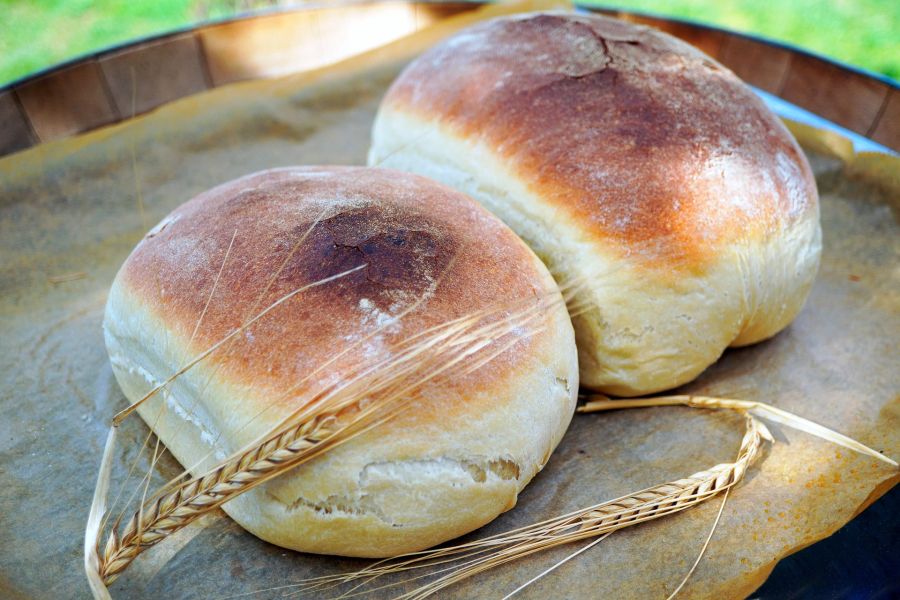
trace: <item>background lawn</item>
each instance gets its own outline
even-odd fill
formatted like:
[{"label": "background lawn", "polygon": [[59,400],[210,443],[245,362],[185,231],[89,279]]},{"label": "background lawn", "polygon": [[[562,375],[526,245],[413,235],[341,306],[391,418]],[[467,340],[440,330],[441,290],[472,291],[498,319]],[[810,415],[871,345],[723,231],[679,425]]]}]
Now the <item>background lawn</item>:
[{"label": "background lawn", "polygon": [[[161,32],[201,20],[221,18],[249,10],[298,3],[272,0],[0,0],[0,85],[66,59],[138,37]],[[617,2],[582,0],[584,2],[679,16],[786,41],[861,67],[900,79],[900,0],[782,0],[775,2],[756,0],[621,0]]]}]

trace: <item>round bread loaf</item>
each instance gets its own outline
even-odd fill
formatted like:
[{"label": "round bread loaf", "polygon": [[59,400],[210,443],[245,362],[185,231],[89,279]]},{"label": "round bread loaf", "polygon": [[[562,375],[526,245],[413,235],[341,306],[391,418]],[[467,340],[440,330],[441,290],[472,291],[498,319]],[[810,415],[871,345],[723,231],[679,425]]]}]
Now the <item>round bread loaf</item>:
[{"label": "round bread loaf", "polygon": [[783,125],[735,75],[694,48],[658,31],[598,16],[550,13],[513,16],[476,25],[425,53],[406,68],[385,96],[375,122],[369,162],[426,175],[471,195],[510,225],[546,263],[560,283],[576,281],[587,286],[578,300],[594,308],[575,318],[582,385],[616,395],[638,395],[674,387],[693,379],[730,347],[765,340],[789,324],[801,309],[817,271],[821,245],[817,192],[806,157]]},{"label": "round bread loaf", "polygon": [[321,390],[353,372],[351,367],[390,358],[400,342],[457,317],[518,301],[545,307],[538,320],[503,337],[506,350],[482,366],[428,384],[391,420],[225,504],[223,509],[248,530],[271,543],[303,551],[377,558],[425,548],[475,529],[515,505],[517,494],[545,464],[572,417],[579,383],[574,333],[554,280],[533,252],[497,218],[462,194],[416,175],[364,167],[279,168],[250,175],[205,192],[173,211],[143,239],[128,258],[110,290],[104,324],[107,347],[116,377],[129,400],[137,400],[189,361],[277,301],[305,285],[362,266],[355,272],[301,292],[278,306],[139,408],[140,414],[183,465],[198,474],[264,434]]}]

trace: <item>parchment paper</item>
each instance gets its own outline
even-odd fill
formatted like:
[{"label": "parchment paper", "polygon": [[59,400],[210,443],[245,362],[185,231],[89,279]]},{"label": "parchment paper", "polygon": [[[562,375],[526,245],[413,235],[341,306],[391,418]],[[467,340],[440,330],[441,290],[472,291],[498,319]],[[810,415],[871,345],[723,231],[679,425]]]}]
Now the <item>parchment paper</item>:
[{"label": "parchment paper", "polygon": [[[107,363],[100,325],[107,288],[120,264],[144,232],[178,204],[218,183],[264,168],[295,164],[364,164],[372,119],[382,93],[411,56],[461,24],[502,9],[494,7],[333,67],[311,73],[221,88],[179,101],[145,117],[70,140],[46,144],[0,161],[0,528],[0,598],[87,597],[82,567],[83,530],[110,417],[126,404]],[[895,458],[900,457],[900,378],[897,361],[900,336],[900,238],[896,218],[900,195],[885,177],[900,172],[896,159],[855,157],[811,131],[804,134],[820,187],[825,245],[821,271],[807,306],[793,325],[773,339],[750,348],[731,351],[686,389],[692,392],[766,401],[841,431]],[[773,426],[777,441],[731,495],[708,551],[683,593],[686,598],[740,598],[757,588],[780,558],[833,532],[897,482],[897,473],[882,464],[793,431]],[[475,534],[481,537],[550,517],[732,460],[744,427],[738,416],[686,408],[661,408],[577,417],[552,460],[521,496],[518,506]],[[221,515],[144,555],[112,589],[115,597],[214,598],[256,591],[305,577],[362,567],[366,562],[293,553],[261,542]],[[524,591],[532,598],[664,598],[681,581],[700,549],[720,503],[715,500],[679,515],[617,533]],[[563,548],[508,565],[453,588],[444,597],[500,597],[576,548]],[[147,430],[138,419],[130,419],[121,436],[115,471],[121,475]],[[155,470],[158,481],[181,470],[168,457]],[[52,284],[53,277],[82,272],[83,278]],[[281,597],[281,589],[257,597]]]}]

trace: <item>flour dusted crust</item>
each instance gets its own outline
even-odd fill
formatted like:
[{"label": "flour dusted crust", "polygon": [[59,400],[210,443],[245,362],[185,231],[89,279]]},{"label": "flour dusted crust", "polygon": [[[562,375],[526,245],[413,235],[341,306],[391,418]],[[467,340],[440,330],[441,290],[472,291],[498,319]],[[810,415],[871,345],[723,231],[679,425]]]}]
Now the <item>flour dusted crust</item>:
[{"label": "flour dusted crust", "polygon": [[774,335],[791,321],[800,310],[814,279],[821,247],[816,186],[807,162],[793,138],[757,97],[728,70],[690,46],[658,31],[594,15],[538,13],[498,19],[474,26],[423,54],[400,75],[383,100],[374,127],[369,163],[423,174],[467,193],[498,215],[528,242],[559,280],[586,282],[589,288],[580,298],[596,307],[575,320],[583,385],[615,394],[634,395],[667,389],[689,381],[718,358],[726,347],[750,344]]},{"label": "flour dusted crust", "polygon": [[[388,170],[345,167],[275,169],[238,179],[202,194],[172,212],[144,238],[124,264],[111,289],[104,324],[111,365],[126,396],[133,401],[258,312],[302,286],[365,264],[346,277],[306,290],[272,310],[223,349],[190,370],[139,412],[184,466],[199,473],[269,430],[318,390],[340,378],[353,365],[389,357],[396,342],[453,318],[507,302],[558,297],[557,285],[538,258],[498,219],[462,194],[418,176]],[[373,557],[422,549],[475,529],[514,505],[518,493],[541,468],[569,425],[579,384],[573,329],[564,307],[558,304],[544,317],[546,327],[534,337],[521,332],[514,347],[475,372],[423,388],[421,398],[395,419],[223,506],[247,530],[273,543],[303,551]],[[418,308],[398,319],[398,315],[417,302]],[[328,368],[316,369],[340,354]]]}]

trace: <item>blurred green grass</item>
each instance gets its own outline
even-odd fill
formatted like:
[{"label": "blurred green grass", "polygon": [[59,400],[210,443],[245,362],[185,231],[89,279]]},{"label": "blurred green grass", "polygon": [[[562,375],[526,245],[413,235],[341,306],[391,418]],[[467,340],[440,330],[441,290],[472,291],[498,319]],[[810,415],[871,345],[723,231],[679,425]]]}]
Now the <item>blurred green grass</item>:
[{"label": "blurred green grass", "polygon": [[[900,0],[780,0],[773,1],[745,0],[623,0],[610,4],[623,8],[676,16],[725,27],[733,30],[757,34],[792,44],[832,58],[900,80]],[[611,3],[592,0],[581,0],[582,4],[606,5]]]},{"label": "blurred green grass", "polygon": [[[203,20],[220,18],[253,9],[291,4],[280,0],[0,0],[0,85],[64,60],[114,44],[188,25]],[[682,17],[778,39],[896,79],[900,78],[900,0],[783,0],[777,3],[758,0],[623,0],[617,2],[582,0],[584,4],[604,5]]]}]

